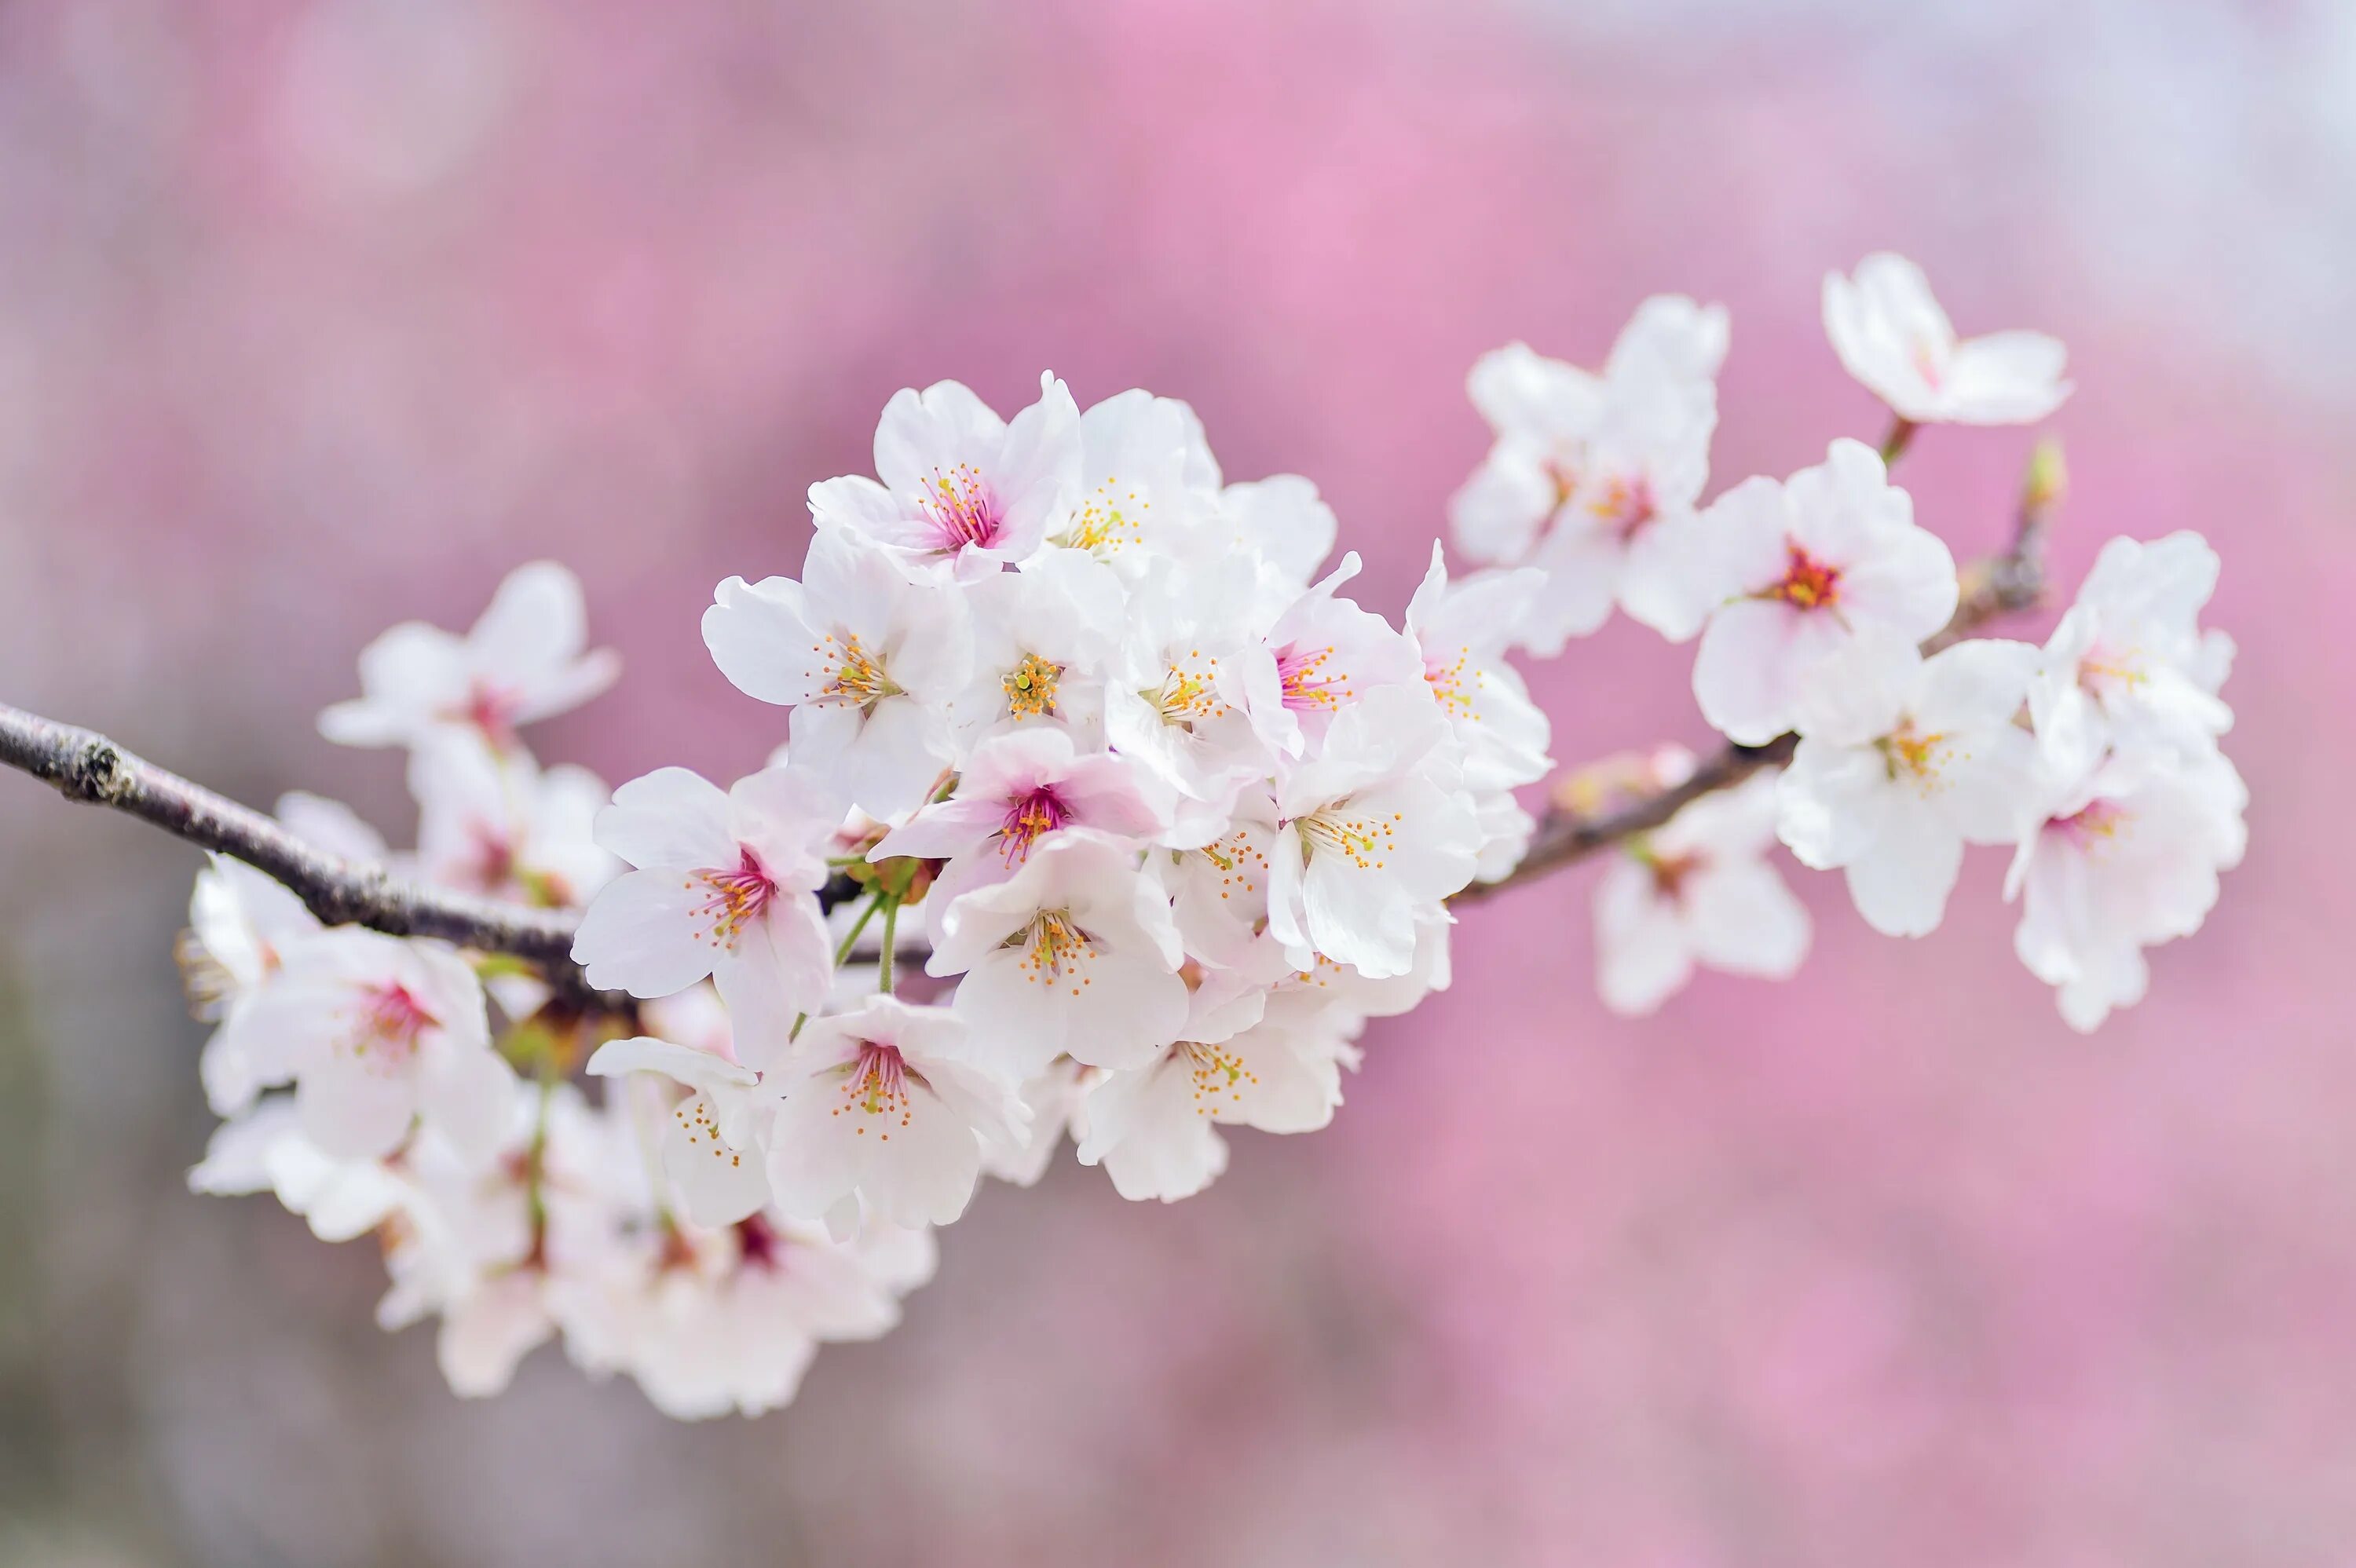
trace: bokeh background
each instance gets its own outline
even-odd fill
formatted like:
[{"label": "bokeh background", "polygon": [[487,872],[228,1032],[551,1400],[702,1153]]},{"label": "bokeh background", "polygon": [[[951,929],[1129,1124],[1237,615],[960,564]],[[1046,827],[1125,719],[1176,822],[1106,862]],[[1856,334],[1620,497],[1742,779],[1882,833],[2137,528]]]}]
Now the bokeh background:
[{"label": "bokeh background", "polygon": [[[1642,294],[1684,290],[1733,308],[1716,477],[1788,471],[1881,422],[1819,337],[1818,279],[1881,246],[1923,261],[1965,330],[2038,325],[2069,341],[2079,392],[2059,417],[2076,485],[2055,549],[2067,584],[2108,535],[2200,528],[2222,547],[2254,846],[2207,931],[2158,955],[2151,1000],[2081,1040],[2011,955],[1997,853],[1977,853],[1944,930],[1916,944],[1868,933],[1833,878],[1799,876],[1820,934],[1795,984],[1702,980],[1650,1022],[1614,1020],[1592,999],[1586,870],[1468,913],[1454,991],[1376,1030],[1335,1128],[1313,1138],[1239,1137],[1231,1172],[1189,1204],[1132,1208],[1076,1166],[1032,1192],[986,1189],[895,1337],[825,1352],[789,1413],[687,1428],[541,1351],[502,1401],[466,1405],[440,1385],[427,1333],[379,1334],[373,1248],[322,1246],[269,1201],[194,1199],[180,1185],[209,1132],[169,951],[196,860],[183,846],[0,777],[0,1563],[1592,1563],[1634,1568],[2304,1565],[2356,1563],[2356,1073],[2350,1050],[2356,466],[2356,10],[2340,0],[1586,0],[761,3],[17,1],[0,10],[0,699],[86,723],[257,803],[297,784],[351,798],[398,837],[411,825],[393,758],[330,749],[310,729],[376,630],[413,614],[463,626],[512,564],[552,554],[579,570],[625,685],[535,739],[618,780],[663,763],[746,769],[781,730],[708,667],[696,616],[720,576],[793,570],[810,480],[864,468],[874,415],[894,388],[954,375],[1011,408],[1051,366],[1087,400],[1139,383],[1195,403],[1231,475],[1311,475],[1368,561],[1367,602],[1397,612],[1483,434],[1461,389],[1473,355],[1511,337],[1592,361]],[[1682,653],[1621,624],[1534,674],[1567,761],[1660,738],[1703,741]],[[1922,517],[1967,556],[1999,542],[2028,432],[1932,432],[1905,464]]]}]

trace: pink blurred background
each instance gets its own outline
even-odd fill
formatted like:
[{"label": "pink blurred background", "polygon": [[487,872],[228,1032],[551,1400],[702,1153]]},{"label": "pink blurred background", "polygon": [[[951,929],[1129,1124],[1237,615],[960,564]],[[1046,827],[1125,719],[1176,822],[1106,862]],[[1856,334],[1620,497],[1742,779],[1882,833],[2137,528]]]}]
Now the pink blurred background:
[{"label": "pink blurred background", "polygon": [[[781,731],[709,667],[695,620],[717,578],[793,570],[810,480],[864,468],[874,415],[894,388],[953,375],[1011,406],[1052,366],[1085,401],[1138,383],[1195,403],[1232,477],[1302,471],[1336,504],[1372,604],[1397,612],[1483,434],[1461,389],[1473,355],[1510,337],[1592,361],[1642,294],[1683,290],[1732,307],[1716,482],[1799,466],[1881,421],[1820,339],[1817,280],[1880,246],[1922,261],[1965,331],[2037,325],[2068,340],[2079,393],[2059,418],[2076,484],[2056,550],[2068,584],[2107,535],[2200,528],[2222,548],[2254,846],[2206,932],[2158,955],[2151,999],[2081,1040],[2011,955],[1997,854],[1976,857],[1944,930],[1911,945],[1868,933],[1835,880],[1795,872],[1820,929],[1802,978],[1781,987],[1706,977],[1648,1023],[1614,1020],[1593,1000],[1585,870],[1467,913],[1454,991],[1376,1030],[1335,1129],[1311,1138],[1238,1137],[1231,1172],[1183,1206],[1125,1206],[1098,1172],[1064,1167],[1039,1190],[986,1189],[895,1337],[825,1352],[789,1413],[687,1428],[541,1351],[496,1403],[451,1398],[423,1332],[379,1334],[373,1248],[326,1248],[268,1201],[190,1198],[179,1183],[209,1130],[169,953],[196,861],[183,846],[0,778],[0,1563],[36,1564],[641,1562],[2018,1565],[2356,1563],[2356,1060],[2351,1060],[2351,508],[2356,480],[2356,12],[2340,0],[2007,0],[1897,7],[1869,0],[778,4],[353,0],[305,5],[21,3],[0,12],[0,698],[91,725],[257,803],[297,784],[351,798],[398,836],[411,824],[393,760],[329,748],[309,728],[376,630],[412,614],[462,625],[519,560],[569,560],[630,671],[618,692],[535,737],[616,780],[665,763],[743,770]],[[1703,732],[1680,652],[1621,624],[1534,674],[1566,760]],[[1930,432],[1904,466],[1922,518],[1966,556],[1998,543],[2028,432]]]}]

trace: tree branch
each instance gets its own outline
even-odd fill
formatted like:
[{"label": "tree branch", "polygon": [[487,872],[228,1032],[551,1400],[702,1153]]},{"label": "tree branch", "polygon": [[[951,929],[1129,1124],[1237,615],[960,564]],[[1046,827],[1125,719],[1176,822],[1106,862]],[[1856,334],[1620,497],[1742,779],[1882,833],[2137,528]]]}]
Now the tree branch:
[{"label": "tree branch", "polygon": [[[1799,737],[1787,732],[1760,746],[1728,745],[1679,783],[1609,811],[1586,813],[1558,804],[1545,812],[1521,860],[1503,878],[1468,886],[1449,901],[1453,904],[1474,902],[1584,859],[1605,847],[1629,840],[1663,827],[1685,806],[1707,795],[1735,786],[1765,769],[1788,763]],[[2047,588],[2043,544],[2065,487],[2059,446],[2041,442],[2032,455],[2008,549],[1965,569],[1958,607],[1947,626],[1922,645],[1926,655],[1951,646],[1997,618],[2034,609],[2043,602]],[[1901,434],[1912,434],[1902,421],[1891,440],[1902,450]]]},{"label": "tree branch", "polygon": [[[606,1011],[626,1010],[630,998],[592,989],[570,955],[579,916],[572,912],[534,908],[424,885],[396,877],[383,864],[349,861],[309,846],[273,819],[134,755],[101,734],[0,704],[0,762],[47,781],[70,799],[106,806],[143,819],[179,837],[248,863],[286,886],[327,925],[357,924],[398,936],[435,937],[475,951],[515,955],[538,966],[562,995],[580,1007]],[[1687,804],[1789,761],[1797,738],[1787,733],[1760,747],[1730,745],[1679,783],[1609,811],[1588,814],[1558,805],[1546,812],[1520,864],[1500,880],[1466,888],[1451,901],[1471,903],[1660,827]],[[1950,645],[1995,618],[2036,607],[2045,594],[2044,539],[2062,488],[2059,449],[2041,444],[2032,460],[2010,548],[1965,570],[1960,605],[1948,626],[1924,645],[1926,653]],[[823,908],[849,901],[859,890],[840,875],[818,894]]]}]

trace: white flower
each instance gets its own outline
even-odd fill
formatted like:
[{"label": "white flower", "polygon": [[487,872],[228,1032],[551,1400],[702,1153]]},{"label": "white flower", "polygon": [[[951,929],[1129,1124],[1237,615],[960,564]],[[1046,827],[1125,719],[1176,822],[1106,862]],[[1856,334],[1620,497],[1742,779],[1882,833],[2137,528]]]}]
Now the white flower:
[{"label": "white flower", "polygon": [[1084,1164],[1103,1166],[1124,1199],[1172,1201],[1198,1193],[1225,1168],[1228,1154],[1215,1126],[1221,1122],[1277,1133],[1312,1132],[1327,1125],[1340,1102],[1341,1021],[1316,998],[1296,993],[1271,997],[1256,988],[1205,986],[1181,1039],[1143,1067],[1104,1074],[1087,1093],[1077,1158]]},{"label": "white flower", "polygon": [[1257,559],[1231,554],[1147,577],[1138,584],[1128,607],[1128,634],[1118,652],[1107,695],[1107,735],[1112,748],[1140,763],[1162,784],[1176,842],[1201,842],[1218,836],[1240,790],[1271,772],[1275,762],[1243,709],[1229,695],[1234,683],[1222,677],[1223,667],[1241,665],[1253,645],[1247,628],[1259,584]]},{"label": "white flower", "polygon": [[1503,658],[1533,600],[1545,585],[1544,574],[1529,570],[1477,572],[1451,583],[1441,548],[1435,540],[1430,568],[1408,606],[1404,624],[1421,654],[1424,676],[1463,750],[1465,787],[1476,791],[1506,789],[1536,782],[1551,770],[1549,721],[1530,699],[1520,675]]},{"label": "white flower", "polygon": [[809,507],[820,531],[842,531],[879,546],[917,574],[970,581],[1027,560],[1066,515],[1080,484],[1079,414],[1066,387],[1052,375],[1043,375],[1040,400],[1006,422],[959,382],[942,381],[921,392],[904,389],[888,401],[876,432],[873,458],[882,484],[857,475],[832,479],[811,486]]},{"label": "white flower", "polygon": [[2239,863],[2247,840],[2243,817],[2248,792],[2230,762],[2212,751],[2193,758],[2115,757],[2061,798],[2045,820],[2020,843],[2007,880],[2007,897],[2023,899],[2023,915],[2016,933],[2016,952],[2031,972],[2058,989],[2059,1009],[2072,1029],[2090,1032],[2115,1008],[2140,1001],[2149,978],[2142,949],[2197,932],[2219,894],[2219,873]]},{"label": "white flower", "polygon": [[2037,734],[2058,774],[2075,777],[2093,768],[2111,747],[2197,755],[2213,749],[2215,737],[2230,730],[2233,714],[2217,694],[2231,666],[2233,643],[2222,631],[2201,632],[2197,623],[2217,583],[2219,559],[2200,535],[2186,530],[2148,544],[2123,538],[2107,542],[2047,645],[2029,699]]},{"label": "white flower", "polygon": [[586,626],[580,584],[567,568],[544,560],[519,568],[502,582],[490,605],[465,637],[415,621],[392,627],[362,650],[359,666],[364,697],[333,705],[320,715],[320,732],[332,742],[359,746],[414,745],[439,729],[472,729],[496,748],[513,746],[516,728],[567,710],[605,691],[619,675],[619,656],[609,649],[585,652]]},{"label": "white flower", "polygon": [[441,885],[542,907],[582,906],[620,869],[619,863],[594,839],[593,823],[610,797],[605,784],[584,767],[562,765],[543,771],[522,747],[498,752],[469,731],[429,738],[412,752],[408,781],[420,807],[418,862],[426,878]]},{"label": "white flower", "polygon": [[1483,464],[1451,501],[1451,515],[1460,547],[1476,561],[1540,566],[1548,579],[1519,635],[1540,656],[1558,654],[1569,637],[1591,633],[1607,618],[1615,599],[1635,618],[1677,641],[1695,634],[1708,602],[1696,594],[1685,560],[1693,514],[1707,479],[1708,446],[1717,419],[1715,379],[1727,346],[1726,312],[1677,295],[1644,301],[1622,334],[1601,377],[1538,356],[1519,343],[1486,355],[1473,368],[1468,389],[1498,437]]},{"label": "white flower", "polygon": [[1024,1083],[1020,1093],[1029,1118],[1014,1140],[984,1146],[982,1170],[994,1179],[1024,1188],[1037,1184],[1069,1130],[1075,1126],[1087,1089],[1102,1072],[1063,1056]]},{"label": "white flower", "polygon": [[1824,326],[1845,368],[1909,422],[2031,423],[2052,413],[2072,391],[2062,375],[2065,355],[2062,344],[2039,332],[2009,331],[1960,342],[1919,266],[1902,257],[1882,251],[1860,261],[1853,281],[1836,272],[1826,277],[1823,293]]},{"label": "white flower", "polygon": [[689,1090],[673,1104],[659,1147],[661,1168],[684,1201],[689,1217],[700,1225],[729,1225],[768,1205],[770,1195],[766,1165],[773,1105],[759,1092],[760,1072],[714,1052],[665,1040],[644,1036],[606,1041],[591,1057],[584,1070],[593,1076],[619,1077],[634,1072],[659,1073]]},{"label": "white flower", "polygon": [[1925,660],[1911,642],[1862,638],[1821,667],[1794,720],[1802,739],[1778,785],[1780,837],[1804,864],[1821,869],[1845,868],[1850,893],[1866,923],[1887,935],[1920,937],[1937,927],[1961,867],[1965,844],[2016,843],[2043,802],[2036,742],[2016,721],[2038,651],[2029,644],[1987,640],[1965,641]]},{"label": "white flower", "polygon": [[1092,1066],[1139,1066],[1174,1037],[1186,1014],[1187,990],[1177,972],[1183,955],[1170,910],[1159,885],[1138,870],[1136,852],[1090,833],[1074,829],[1037,847],[1013,879],[966,893],[940,916],[941,936],[926,967],[935,976],[963,973],[953,1005],[974,1031],[976,1055],[1025,1080],[1065,1053]]},{"label": "white flower", "polygon": [[1049,543],[1110,565],[1125,580],[1134,581],[1191,543],[1217,504],[1219,475],[1193,410],[1182,402],[1133,389],[1098,402],[1079,416],[1080,479],[1074,505],[1049,534]]},{"label": "white flower", "polygon": [[1416,912],[1462,889],[1473,876],[1482,831],[1463,793],[1448,721],[1427,689],[1379,688],[1336,718],[1319,753],[1294,769],[1279,789],[1279,826],[1269,860],[1269,930],[1301,967],[1320,953],[1377,978],[1405,973],[1414,958]]},{"label": "white flower", "polygon": [[1376,615],[1334,592],[1359,573],[1361,560],[1352,551],[1323,581],[1299,594],[1277,615],[1266,635],[1226,662],[1215,679],[1219,694],[1244,708],[1267,751],[1286,757],[1298,757],[1322,739],[1335,715],[1380,687],[1412,685],[1424,674],[1415,644]]},{"label": "white flower", "polygon": [[768,769],[740,781],[726,794],[688,769],[666,768],[623,784],[595,823],[596,841],[637,869],[619,876],[598,895],[583,918],[572,953],[592,984],[652,998],[678,992],[710,975],[734,1019],[740,1040],[780,1038],[797,1016],[823,1001],[832,966],[832,950],[813,892],[827,878],[823,849],[841,815],[822,786],[798,767]]},{"label": "white flower", "polygon": [[1094,829],[1113,837],[1145,839],[1162,833],[1165,819],[1144,792],[1137,768],[1124,757],[1105,753],[1077,754],[1069,735],[1055,729],[1005,734],[977,748],[949,798],[923,806],[903,826],[887,834],[869,853],[871,862],[904,856],[950,862],[927,900],[937,927],[945,910],[967,891],[1015,874],[1042,839],[1070,828]]},{"label": "white flower", "polygon": [[1695,802],[1657,830],[1630,844],[1602,875],[1594,900],[1599,990],[1607,1007],[1625,1015],[1648,1014],[1687,982],[1697,964],[1735,974],[1783,980],[1795,972],[1808,947],[1812,929],[1806,912],[1764,857],[1773,843],[1777,811],[1776,781],[1763,773],[1735,788]]},{"label": "white flower", "polygon": [[740,689],[761,701],[791,706],[790,743],[796,762],[833,780],[858,807],[880,817],[895,815],[924,800],[949,756],[942,713],[963,687],[970,666],[970,635],[959,594],[908,582],[884,552],[838,533],[821,532],[809,548],[802,581],[773,577],[755,585],[733,577],[721,583],[702,622],[704,640],[721,671]]},{"label": "white flower", "polygon": [[764,1092],[782,1095],[769,1147],[768,1170],[778,1208],[809,1221],[825,1218],[854,1196],[867,1211],[893,1224],[949,1223],[962,1213],[980,1174],[983,1146],[1014,1143],[1028,1115],[1013,1078],[982,1067],[971,1055],[965,1022],[946,1008],[914,1006],[880,995],[848,1011],[812,1019],[763,1080]]},{"label": "white flower", "polygon": [[1739,743],[1759,746],[1789,728],[1804,686],[1815,666],[1860,635],[1879,629],[1916,644],[1945,626],[1957,606],[1959,591],[1952,556],[1940,539],[1913,524],[1911,497],[1887,482],[1884,465],[1871,448],[1846,439],[1833,442],[1826,463],[1796,474],[1784,485],[1762,477],[1744,481],[1714,502],[1697,531],[1697,570],[1707,574],[1720,603],[1701,636],[1692,684],[1702,712],[1711,724]]},{"label": "white flower", "polygon": [[962,594],[971,613],[974,648],[970,678],[949,706],[953,757],[961,763],[976,745],[994,735],[1048,728],[1068,731],[1083,745],[1102,743],[1106,674],[1120,634],[1125,590],[1108,568],[1081,551],[1058,549],[1043,553],[1020,572],[999,574],[969,585]]},{"label": "white flower", "polygon": [[287,949],[277,970],[228,1021],[239,1051],[253,1065],[257,1083],[294,1082],[302,1130],[320,1149],[336,1157],[369,1158],[386,1154],[404,1141],[417,1115],[463,1152],[479,1155],[496,1145],[509,1120],[516,1088],[513,1074],[490,1047],[484,995],[470,967],[445,944],[345,927],[323,932]]}]

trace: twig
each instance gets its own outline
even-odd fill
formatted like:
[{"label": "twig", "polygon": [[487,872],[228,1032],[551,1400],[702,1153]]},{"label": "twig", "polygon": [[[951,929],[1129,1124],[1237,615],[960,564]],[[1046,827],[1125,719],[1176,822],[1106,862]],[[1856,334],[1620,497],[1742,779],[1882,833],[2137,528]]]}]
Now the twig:
[{"label": "twig", "polygon": [[[1704,795],[1739,784],[1762,770],[1788,763],[1798,739],[1787,732],[1760,746],[1728,745],[1680,783],[1610,811],[1589,814],[1557,805],[1545,812],[1521,860],[1501,879],[1468,886],[1450,900],[1453,905],[1472,902],[1554,871],[1610,846],[1662,827],[1685,806]],[[2044,540],[2063,493],[2064,479],[2059,445],[2042,442],[2032,455],[2010,544],[2006,551],[1966,568],[1957,609],[1947,626],[1923,645],[1926,654],[1952,645],[1997,618],[2037,608],[2046,593]]]}]

